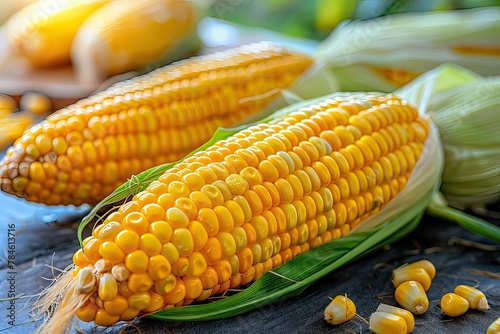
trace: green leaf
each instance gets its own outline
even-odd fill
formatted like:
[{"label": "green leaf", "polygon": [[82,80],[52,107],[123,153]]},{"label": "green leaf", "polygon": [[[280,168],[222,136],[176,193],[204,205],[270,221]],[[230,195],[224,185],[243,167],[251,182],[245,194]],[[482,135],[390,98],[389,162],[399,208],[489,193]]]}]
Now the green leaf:
[{"label": "green leaf", "polygon": [[447,220],[454,221],[464,228],[474,233],[492,240],[500,242],[500,226],[497,226],[489,222],[472,215],[466,213],[460,210],[448,206],[442,195],[436,194],[428,206],[427,211],[430,214]]}]

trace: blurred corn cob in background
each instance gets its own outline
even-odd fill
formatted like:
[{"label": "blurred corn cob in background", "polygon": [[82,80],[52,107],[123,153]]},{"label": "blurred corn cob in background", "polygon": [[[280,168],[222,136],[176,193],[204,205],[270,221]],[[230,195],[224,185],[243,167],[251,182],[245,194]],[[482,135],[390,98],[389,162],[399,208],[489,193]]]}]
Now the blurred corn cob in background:
[{"label": "blurred corn cob in background", "polygon": [[263,110],[276,96],[280,89],[290,87],[313,61],[308,57],[287,51],[278,44],[262,42],[204,56],[197,57],[161,68],[148,74],[115,85],[106,90],[56,112],[40,123],[26,131],[7,151],[6,156],[0,164],[1,189],[32,201],[50,204],[69,204],[96,203],[133,175],[153,166],[178,160],[210,139],[217,128],[235,126],[246,118]]},{"label": "blurred corn cob in background", "polygon": [[13,98],[7,95],[0,94],[0,150],[3,150],[21,136],[28,127],[39,121],[41,116],[45,116],[52,111],[52,107],[51,100],[45,95],[34,92],[27,92],[20,97],[19,103]]},{"label": "blurred corn cob in background", "polygon": [[124,0],[112,2],[97,11],[84,22],[77,33],[71,49],[71,58],[78,78],[83,81],[92,82],[120,73],[150,65],[164,64],[180,58],[197,47],[196,29],[198,18],[198,14],[193,6],[189,1],[177,0]]},{"label": "blurred corn cob in background", "polygon": [[344,22],[319,46],[316,56],[318,62],[324,62],[331,76],[338,84],[338,89],[348,91],[371,90],[391,92],[425,72],[430,70],[445,62],[451,62],[469,69],[481,75],[487,76],[500,74],[500,38],[500,7],[491,7],[478,9],[424,13],[408,13],[385,16],[370,20]]},{"label": "blurred corn cob in background", "polygon": [[68,64],[70,60],[70,51],[74,36],[81,25],[93,12],[112,0],[75,0],[62,2],[50,0],[41,0],[23,8],[7,21],[4,27],[5,33],[12,46],[15,54],[24,58],[33,66],[54,66]]},{"label": "blurred corn cob in background", "polygon": [[4,26],[5,35],[9,41],[15,56],[25,59],[33,68],[58,66],[72,64],[78,80],[82,82],[100,82],[109,76],[150,66],[150,69],[186,57],[199,47],[196,28],[202,9],[195,6],[191,0],[76,0],[60,2],[52,0],[40,0],[24,8],[8,20]]},{"label": "blurred corn cob in background", "polygon": [[0,26],[13,15],[17,12],[19,11],[26,6],[38,0],[3,0],[1,9],[0,14]]}]

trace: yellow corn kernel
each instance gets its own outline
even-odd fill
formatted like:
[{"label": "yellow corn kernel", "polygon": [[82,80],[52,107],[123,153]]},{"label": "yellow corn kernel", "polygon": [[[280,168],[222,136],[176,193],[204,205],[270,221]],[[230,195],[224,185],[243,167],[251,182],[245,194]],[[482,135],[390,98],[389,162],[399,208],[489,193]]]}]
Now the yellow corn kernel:
[{"label": "yellow corn kernel", "polygon": [[126,253],[130,253],[138,249],[139,248],[140,240],[140,236],[135,231],[129,230],[123,230],[116,235],[115,239],[115,243]]},{"label": "yellow corn kernel", "polygon": [[83,268],[78,272],[77,277],[77,284],[76,289],[78,292],[83,294],[91,292],[95,287],[95,277],[90,268]]},{"label": "yellow corn kernel", "polygon": [[127,284],[130,290],[135,293],[138,292],[145,292],[149,290],[153,285],[154,283],[152,279],[149,275],[148,273],[132,273],[129,278]]},{"label": "yellow corn kernel", "polygon": [[113,276],[114,275],[108,274],[104,274],[100,279],[99,283],[98,294],[100,298],[104,301],[108,301],[112,300],[117,297],[118,291],[118,286],[116,281]]},{"label": "yellow corn kernel", "polygon": [[162,245],[160,241],[153,234],[149,233],[146,233],[140,236],[140,244],[139,248],[143,251],[149,256],[153,256],[160,253],[162,249]]},{"label": "yellow corn kernel", "polygon": [[131,296],[127,298],[129,306],[132,308],[139,310],[143,310],[147,308],[149,305],[151,301],[151,296],[149,292],[144,292],[140,293],[135,293],[131,295]]},{"label": "yellow corn kernel", "polygon": [[126,298],[120,295],[117,295],[113,300],[107,301],[104,302],[104,308],[108,314],[113,315],[120,315],[124,313],[128,308],[128,302]]},{"label": "yellow corn kernel", "polygon": [[376,334],[383,334],[387,333],[396,334],[405,334],[409,333],[407,328],[407,324],[403,318],[397,315],[391,313],[381,312],[377,311],[370,316],[369,324],[370,326],[370,331]]},{"label": "yellow corn kernel", "polygon": [[442,310],[445,314],[449,316],[454,317],[464,314],[469,308],[469,302],[464,298],[454,293],[447,293],[441,298],[440,305]]},{"label": "yellow corn kernel", "polygon": [[90,302],[80,308],[76,311],[76,316],[82,321],[86,322],[90,322],[94,320],[98,307]]},{"label": "yellow corn kernel", "polygon": [[179,228],[174,230],[171,241],[173,245],[177,248],[178,251],[181,256],[188,256],[193,252],[194,248],[194,241],[192,233],[188,229],[184,228]]},{"label": "yellow corn kernel", "polygon": [[332,299],[331,301],[324,311],[324,319],[329,323],[334,325],[341,324],[350,320],[355,316],[356,312],[356,307],[352,300],[346,296],[339,295]]},{"label": "yellow corn kernel", "polygon": [[435,277],[436,273],[436,269],[434,265],[431,261],[427,260],[423,259],[425,260],[420,260],[409,264],[405,264],[393,270],[394,275],[395,274],[399,271],[401,270],[405,270],[409,268],[420,268],[424,269],[428,273],[431,280]]},{"label": "yellow corn kernel", "polygon": [[396,301],[405,309],[415,314],[422,314],[426,312],[429,306],[429,302],[425,291],[420,283],[415,281],[407,281],[402,283],[396,288],[395,295]]},{"label": "yellow corn kernel", "polygon": [[96,313],[94,320],[95,323],[100,326],[109,326],[117,322],[120,318],[118,315],[112,315],[108,313],[105,309],[99,308]]},{"label": "yellow corn kernel", "polygon": [[377,308],[376,312],[380,312],[389,313],[400,317],[404,319],[406,323],[407,332],[406,330],[407,334],[412,332],[414,328],[415,324],[415,322],[413,314],[407,310],[385,304],[379,304],[378,308]]},{"label": "yellow corn kernel", "polygon": [[454,293],[466,299],[469,303],[469,307],[472,309],[486,310],[490,308],[489,307],[486,297],[483,292],[473,287],[466,285],[459,285],[455,288]]},{"label": "yellow corn kernel", "polygon": [[125,265],[128,270],[133,273],[137,273],[144,272],[147,270],[149,263],[149,257],[144,251],[140,250],[136,250],[126,256],[125,261]]},{"label": "yellow corn kernel", "polygon": [[168,261],[172,264],[178,261],[180,255],[178,250],[174,244],[170,242],[164,244],[162,248],[161,254],[165,256]]},{"label": "yellow corn kernel", "polygon": [[201,252],[197,251],[194,251],[193,253],[188,256],[188,268],[186,274],[187,277],[200,277],[204,272],[207,268],[207,262],[204,256]]},{"label": "yellow corn kernel", "polygon": [[170,274],[171,270],[171,264],[164,255],[158,254],[150,257],[148,269],[149,276],[155,281],[163,280]]},{"label": "yellow corn kernel", "polygon": [[500,332],[500,317],[490,324],[490,325],[487,330],[487,333],[485,334],[499,334]]},{"label": "yellow corn kernel", "polygon": [[417,267],[409,267],[407,268],[402,268],[398,270],[393,272],[392,281],[395,288],[396,288],[402,283],[408,281],[416,281],[420,283],[426,292],[430,288],[431,284],[431,279],[428,273],[425,269]]},{"label": "yellow corn kernel", "polygon": [[149,226],[149,232],[153,235],[160,241],[162,245],[170,241],[173,233],[173,229],[170,224],[169,224],[165,221],[156,221]]},{"label": "yellow corn kernel", "polygon": [[102,243],[99,248],[99,253],[102,257],[104,259],[113,263],[115,263],[122,262],[125,258],[126,255],[119,246],[115,242],[111,242],[105,241],[107,242]]},{"label": "yellow corn kernel", "polygon": [[76,251],[73,256],[73,260],[74,264],[81,268],[85,267],[89,264],[91,263],[91,262],[83,252],[82,249],[80,249]]}]

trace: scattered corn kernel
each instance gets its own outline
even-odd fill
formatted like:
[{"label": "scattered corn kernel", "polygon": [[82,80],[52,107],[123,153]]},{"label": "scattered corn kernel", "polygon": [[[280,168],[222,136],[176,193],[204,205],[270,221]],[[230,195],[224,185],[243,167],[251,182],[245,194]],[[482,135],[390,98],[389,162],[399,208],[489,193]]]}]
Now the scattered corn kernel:
[{"label": "scattered corn kernel", "polygon": [[440,305],[442,310],[445,314],[449,316],[454,317],[464,314],[469,308],[469,302],[464,298],[454,293],[446,293],[441,299]]},{"label": "scattered corn kernel", "polygon": [[490,324],[490,325],[487,330],[487,333],[485,334],[500,334],[500,317]]},{"label": "scattered corn kernel", "polygon": [[352,300],[347,297],[347,295],[338,295],[331,301],[324,311],[324,319],[329,323],[334,325],[341,324],[350,320],[355,316],[356,312],[356,307]]},{"label": "scattered corn kernel", "polygon": [[396,288],[402,283],[408,281],[416,281],[420,283],[426,292],[430,287],[432,282],[430,277],[427,271],[422,268],[416,267],[407,267],[394,272],[393,273],[392,281],[395,288]]},{"label": "scattered corn kernel", "polygon": [[466,285],[459,285],[455,288],[454,293],[466,299],[469,303],[469,307],[472,309],[486,310],[490,308],[488,304],[487,299],[483,292],[473,287]]},{"label": "scattered corn kernel", "polygon": [[429,306],[428,298],[425,291],[420,283],[415,281],[406,281],[401,284],[396,288],[395,295],[396,301],[405,309],[415,314],[422,314],[426,312]]},{"label": "scattered corn kernel", "polygon": [[369,321],[370,331],[376,334],[405,334],[409,333],[407,328],[407,324],[405,320],[401,317],[391,313],[377,311],[373,313],[370,317]]},{"label": "scattered corn kernel", "polygon": [[3,94],[0,94],[0,118],[8,115],[16,111],[18,108],[16,101],[11,97],[7,95]]},{"label": "scattered corn kernel", "polygon": [[405,270],[409,268],[421,268],[425,270],[428,273],[431,280],[435,277],[436,273],[436,269],[434,265],[431,261],[424,259],[412,263],[406,264],[403,265],[395,269],[394,269],[393,273],[395,274],[400,271]]},{"label": "scattered corn kernel", "polygon": [[385,304],[380,304],[377,309],[376,312],[381,312],[393,314],[402,318],[405,320],[407,327],[407,333],[409,333],[413,331],[415,324],[415,322],[413,314],[407,310]]},{"label": "scattered corn kernel", "polygon": [[35,114],[46,114],[52,111],[52,103],[51,99],[47,96],[43,94],[36,92],[27,92],[22,95],[20,100],[20,104],[21,110],[26,110],[31,112]]}]

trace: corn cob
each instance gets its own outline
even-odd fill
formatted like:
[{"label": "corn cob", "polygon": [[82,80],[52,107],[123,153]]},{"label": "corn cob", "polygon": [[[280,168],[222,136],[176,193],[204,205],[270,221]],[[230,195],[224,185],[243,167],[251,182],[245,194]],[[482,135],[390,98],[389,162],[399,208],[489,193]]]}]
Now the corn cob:
[{"label": "corn cob", "polygon": [[[82,81],[97,82],[110,76],[141,68],[153,64],[165,64],[181,58],[186,54],[196,49],[198,42],[196,35],[196,29],[198,20],[195,8],[192,2],[180,0],[123,0],[111,2],[97,11],[85,21],[78,31],[74,39],[71,50],[71,60],[78,79]],[[118,29],[124,26],[128,29]]]},{"label": "corn cob", "polygon": [[25,132],[8,151],[0,166],[1,189],[31,201],[49,204],[69,204],[96,203],[133,175],[153,166],[178,160],[208,140],[218,127],[235,126],[249,116],[263,110],[281,88],[289,87],[294,81],[311,63],[311,59],[287,51],[277,44],[262,42],[241,47],[223,52],[194,58],[161,68],[146,75],[115,85],[104,91],[54,113],[45,120]]},{"label": "corn cob", "polygon": [[70,64],[70,51],[73,39],[81,24],[95,11],[112,0],[79,0],[65,1],[39,0],[25,7],[10,18],[5,24],[5,34],[16,54],[25,58],[33,66],[38,67]]},{"label": "corn cob", "polygon": [[169,169],[130,200],[108,215],[82,243],[83,247],[74,254],[74,270],[65,274],[74,278],[66,287],[66,298],[73,300],[72,306],[61,309],[42,329],[46,331],[65,321],[61,316],[73,312],[83,321],[94,321],[97,325],[109,326],[119,321],[202,300],[256,280],[266,272],[319,245],[344,236],[366,219],[382,210],[404,187],[422,151],[428,132],[428,122],[419,117],[415,108],[394,96],[367,95],[363,97],[329,99],[263,124],[252,126],[193,155]]}]

